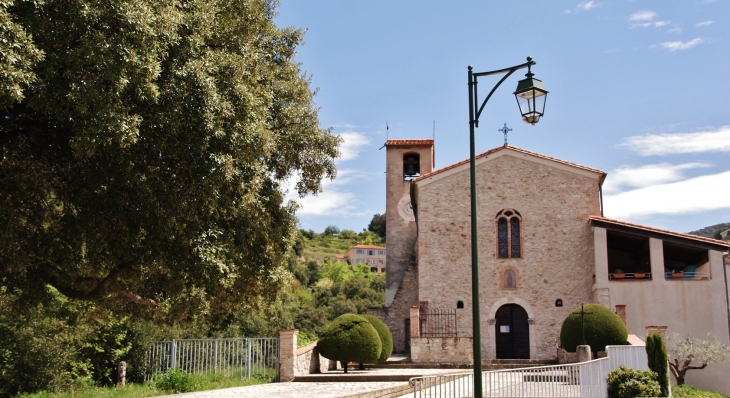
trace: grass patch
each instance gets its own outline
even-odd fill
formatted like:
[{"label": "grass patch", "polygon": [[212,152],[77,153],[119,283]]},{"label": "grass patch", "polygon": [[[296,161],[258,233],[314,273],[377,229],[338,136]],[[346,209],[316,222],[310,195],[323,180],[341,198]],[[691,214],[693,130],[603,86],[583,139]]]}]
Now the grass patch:
[{"label": "grass patch", "polygon": [[[69,390],[65,392],[59,393],[40,392],[29,395],[23,395],[22,398],[135,398],[152,397],[162,395],[171,394],[174,392],[160,389],[155,381],[142,384],[131,383],[122,388],[112,387],[98,387],[86,385],[79,383]],[[192,391],[201,391],[262,384],[273,382],[276,376],[276,371],[270,370],[263,374],[252,375],[251,379],[241,379],[239,373],[229,377],[218,375],[190,375],[191,383],[193,388]]]},{"label": "grass patch", "polygon": [[728,398],[728,396],[724,394],[716,392],[697,389],[686,385],[681,386],[672,386],[672,393],[674,397],[701,398]]}]

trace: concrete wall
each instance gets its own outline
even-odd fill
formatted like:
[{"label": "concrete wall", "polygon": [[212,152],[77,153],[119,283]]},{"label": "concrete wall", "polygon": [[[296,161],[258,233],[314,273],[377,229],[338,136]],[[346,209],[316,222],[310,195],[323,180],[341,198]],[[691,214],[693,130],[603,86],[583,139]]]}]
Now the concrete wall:
[{"label": "concrete wall", "polygon": [[433,140],[391,140],[386,143],[386,240],[388,249],[386,263],[386,307],[390,307],[393,303],[407,267],[413,261],[417,232],[415,218],[409,207],[411,201],[410,194],[411,182],[404,182],[403,165],[403,155],[409,153],[418,153],[420,158],[420,173],[425,174],[431,172],[433,167]]},{"label": "concrete wall", "polygon": [[[531,359],[556,359],[556,343],[563,320],[571,310],[592,300],[592,275],[594,271],[593,232],[587,221],[589,215],[600,215],[597,173],[504,149],[477,161],[477,188],[481,323],[483,348],[482,359],[495,359],[495,313],[501,305],[512,303],[520,305],[527,311],[529,317]],[[472,336],[471,257],[469,172],[467,164],[419,181],[417,194],[419,221],[419,238],[418,242],[420,301],[428,301],[429,308],[456,308],[458,301],[463,301],[465,307],[457,312],[459,336]],[[516,209],[522,215],[522,259],[496,259],[496,230],[495,217],[499,211],[506,208]],[[513,289],[500,288],[501,274],[508,268],[516,271],[519,285]],[[563,307],[555,307],[556,299],[562,299]]]},{"label": "concrete wall", "polygon": [[432,363],[462,365],[473,365],[473,339],[469,337],[411,337],[411,360],[415,363]]},{"label": "concrete wall", "polygon": [[[708,333],[716,337],[724,344],[730,345],[722,257],[719,251],[709,251],[710,280],[664,279],[662,240],[651,238],[649,243],[652,275],[653,279],[649,281],[608,281],[607,266],[604,250],[596,250],[596,282],[593,289],[602,291],[604,300],[609,302],[609,308],[619,305],[626,305],[626,319],[629,332],[641,336],[645,334],[645,326],[650,325],[667,325],[666,336],[670,338],[667,346],[671,346],[671,338],[673,334],[698,338],[705,338]],[[730,362],[709,364],[704,370],[688,370],[686,381],[688,385],[730,394]],[[605,232],[603,228],[595,227],[596,246],[606,246]]]}]

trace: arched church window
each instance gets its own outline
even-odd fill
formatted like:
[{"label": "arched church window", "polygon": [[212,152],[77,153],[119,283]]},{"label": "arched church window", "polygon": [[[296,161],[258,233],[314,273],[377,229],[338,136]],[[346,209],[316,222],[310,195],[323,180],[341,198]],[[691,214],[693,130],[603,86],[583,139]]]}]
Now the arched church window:
[{"label": "arched church window", "polygon": [[504,209],[498,213],[496,218],[497,222],[497,240],[498,258],[520,258],[522,254],[521,247],[521,215],[516,210],[510,209]]},{"label": "arched church window", "polygon": [[509,269],[504,272],[503,277],[503,287],[508,289],[511,288],[516,288],[516,274],[513,270]]}]

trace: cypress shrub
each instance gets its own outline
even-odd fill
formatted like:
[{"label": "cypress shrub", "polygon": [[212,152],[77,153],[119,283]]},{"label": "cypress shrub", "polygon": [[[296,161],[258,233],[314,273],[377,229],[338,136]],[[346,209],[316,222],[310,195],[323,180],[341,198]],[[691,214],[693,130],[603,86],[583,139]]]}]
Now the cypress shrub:
[{"label": "cypress shrub", "polygon": [[373,362],[379,360],[382,349],[382,343],[377,331],[365,318],[354,314],[344,314],[332,321],[321,335],[317,345],[322,356],[331,360],[342,361],[345,373],[347,373],[347,362]]},{"label": "cypress shrub", "polygon": [[648,365],[651,370],[657,374],[657,380],[661,388],[661,392],[662,396],[668,396],[669,392],[668,385],[668,357],[664,341],[661,335],[657,333],[652,333],[647,337],[646,344],[646,350],[648,361]]},{"label": "cypress shrub", "polygon": [[382,346],[381,354],[379,358],[380,361],[385,361],[391,356],[393,348],[393,341],[392,336],[389,330],[385,324],[379,319],[371,315],[365,314],[360,316],[364,317],[375,328],[381,340]]},{"label": "cypress shrub", "polygon": [[[586,342],[591,348],[593,352],[603,351],[607,345],[625,345],[627,340],[628,334],[627,328],[618,316],[609,309],[600,304],[585,304],[584,309],[592,314],[585,315],[585,332]],[[582,344],[582,336],[580,306],[570,313],[563,323],[561,330],[560,337],[561,345],[566,351],[575,352],[578,345]]]}]

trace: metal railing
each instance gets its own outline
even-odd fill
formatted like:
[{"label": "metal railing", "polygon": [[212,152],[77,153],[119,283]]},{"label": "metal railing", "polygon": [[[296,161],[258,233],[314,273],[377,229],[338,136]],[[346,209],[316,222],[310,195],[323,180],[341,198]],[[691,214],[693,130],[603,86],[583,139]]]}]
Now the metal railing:
[{"label": "metal railing", "polygon": [[150,380],[157,372],[165,372],[169,369],[176,368],[190,374],[220,374],[228,377],[253,378],[265,378],[278,380],[279,358],[279,338],[222,338],[220,339],[188,339],[157,342],[152,344],[148,352],[146,379]]},{"label": "metal railing", "polygon": [[[607,346],[608,357],[582,363],[489,371],[482,372],[483,397],[498,397],[502,398],[521,397],[581,397],[604,398],[608,395],[606,381],[608,372],[623,364],[641,370],[648,369],[647,361],[644,347],[626,346]],[[463,373],[417,377],[408,380],[413,389],[413,398],[450,398],[473,397],[473,373]]]},{"label": "metal railing", "polygon": [[419,312],[419,321],[420,331],[419,335],[422,337],[456,337],[457,335],[456,309],[428,309],[423,312]]}]

